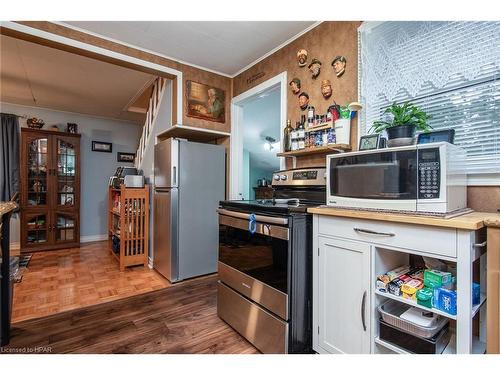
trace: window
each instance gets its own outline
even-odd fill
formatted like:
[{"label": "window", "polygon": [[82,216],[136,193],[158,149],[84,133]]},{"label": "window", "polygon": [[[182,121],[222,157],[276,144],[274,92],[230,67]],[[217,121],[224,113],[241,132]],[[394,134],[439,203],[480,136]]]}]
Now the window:
[{"label": "window", "polygon": [[430,125],[436,130],[447,128],[455,128],[455,143],[467,150],[467,171],[470,177],[486,176],[491,177],[500,175],[500,22],[366,22],[359,28],[359,56],[360,98],[365,108],[361,111],[360,134],[368,134],[373,121],[383,117],[383,112],[390,104],[411,101],[431,115]]}]

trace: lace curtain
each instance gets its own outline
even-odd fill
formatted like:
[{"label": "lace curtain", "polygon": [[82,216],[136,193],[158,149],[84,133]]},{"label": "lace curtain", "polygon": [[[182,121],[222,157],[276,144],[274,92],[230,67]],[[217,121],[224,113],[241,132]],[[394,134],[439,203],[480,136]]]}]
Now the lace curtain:
[{"label": "lace curtain", "polygon": [[499,119],[500,79],[500,22],[419,22],[366,22],[359,28],[359,94],[365,110],[361,112],[360,134],[366,134],[374,121],[383,117],[382,111],[393,102],[412,101],[432,115],[431,124],[435,129],[454,127],[456,132],[456,142],[468,151],[468,168],[470,173],[500,172],[500,124]]}]

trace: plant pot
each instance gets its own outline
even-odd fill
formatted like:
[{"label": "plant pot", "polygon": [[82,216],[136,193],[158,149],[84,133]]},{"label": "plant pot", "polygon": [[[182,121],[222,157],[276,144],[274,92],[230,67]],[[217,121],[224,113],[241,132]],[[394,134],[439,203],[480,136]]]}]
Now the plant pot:
[{"label": "plant pot", "polygon": [[393,127],[386,129],[387,134],[388,138],[388,146],[391,147],[404,146],[413,144],[414,140],[415,129],[415,125],[410,124],[408,125],[404,125]]}]

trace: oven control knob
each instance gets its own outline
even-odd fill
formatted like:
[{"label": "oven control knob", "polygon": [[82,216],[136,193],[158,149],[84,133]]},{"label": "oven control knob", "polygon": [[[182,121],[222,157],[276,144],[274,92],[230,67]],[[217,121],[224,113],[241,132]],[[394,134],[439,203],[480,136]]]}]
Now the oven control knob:
[{"label": "oven control knob", "polygon": [[274,175],[274,179],[275,181],[279,181],[280,180],[280,176],[278,175]]},{"label": "oven control knob", "polygon": [[287,180],[287,176],[285,175],[281,175],[280,177],[282,181],[286,181]]}]

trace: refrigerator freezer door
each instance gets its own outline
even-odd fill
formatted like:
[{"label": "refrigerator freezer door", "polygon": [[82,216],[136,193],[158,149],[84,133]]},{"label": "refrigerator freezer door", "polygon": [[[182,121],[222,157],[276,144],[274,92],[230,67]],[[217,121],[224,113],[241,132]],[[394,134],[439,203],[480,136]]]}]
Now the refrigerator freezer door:
[{"label": "refrigerator freezer door", "polygon": [[156,189],[154,195],[154,222],[153,265],[156,270],[170,281],[174,282],[179,280],[178,247],[178,190],[174,188],[172,189]]},{"label": "refrigerator freezer door", "polygon": [[180,142],[179,207],[179,263],[180,279],[184,279],[197,276],[217,272],[218,247],[218,218],[217,209],[220,201],[224,200],[225,186],[225,150],[223,146],[190,142]]},{"label": "refrigerator freezer door", "polygon": [[168,139],[155,145],[154,156],[154,162],[155,188],[176,187],[178,186],[179,158],[178,159],[179,151],[179,140],[173,139]]}]

